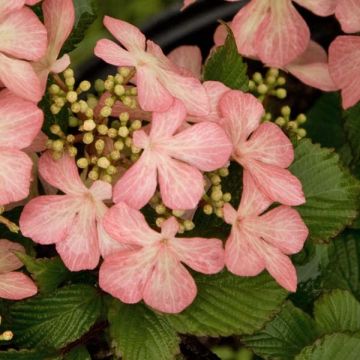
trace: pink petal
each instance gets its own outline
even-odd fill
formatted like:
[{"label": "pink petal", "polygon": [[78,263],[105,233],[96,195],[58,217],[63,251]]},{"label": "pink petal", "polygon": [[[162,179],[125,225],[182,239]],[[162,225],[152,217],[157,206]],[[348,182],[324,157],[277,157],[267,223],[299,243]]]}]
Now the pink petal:
[{"label": "pink petal", "polygon": [[326,52],[320,45],[312,41],[311,40],[306,51],[302,54],[294,61],[286,66],[286,69],[294,76],[307,85],[317,88],[324,91],[335,91],[339,88],[334,83],[330,75]]},{"label": "pink petal", "polygon": [[256,244],[260,243],[260,239],[253,235],[239,228],[239,225],[234,224],[230,236],[227,241],[225,247],[225,263],[228,270],[233,273],[240,276],[255,276],[261,273],[265,268],[265,262],[261,253],[256,245]]},{"label": "pink petal", "polygon": [[297,277],[296,270],[289,257],[283,254],[277,249],[269,246],[269,249],[267,249],[266,262],[266,268],[269,272],[272,277],[283,287],[289,291],[295,292],[297,287]]},{"label": "pink petal", "polygon": [[171,157],[181,160],[203,171],[212,171],[225,165],[229,160],[232,150],[232,145],[225,133],[218,124],[210,122],[202,122],[192,126],[177,134],[166,143],[164,144],[167,152]]},{"label": "pink petal", "polygon": [[29,237],[35,242],[46,245],[48,244],[57,243],[64,240],[71,230],[76,214],[80,211],[84,203],[74,196],[62,195],[48,195],[46,196],[40,196],[33,199],[24,207],[19,222],[21,231],[23,235]]},{"label": "pink petal", "polygon": [[94,50],[94,54],[101,59],[106,62],[113,65],[118,66],[135,66],[135,60],[132,54],[122,48],[112,41],[107,39],[102,39],[97,42]]},{"label": "pink petal", "polygon": [[145,41],[146,41],[145,37],[138,28],[124,21],[107,16],[104,16],[104,25],[110,32],[125,48],[131,52],[137,52],[135,51],[145,50]]},{"label": "pink petal", "polygon": [[24,5],[24,0],[11,0],[13,1],[5,0],[0,0],[0,11],[1,17],[7,17],[5,16],[12,12],[21,9]]},{"label": "pink petal", "polygon": [[164,87],[158,79],[156,73],[151,69],[146,66],[141,67],[137,67],[137,80],[138,98],[141,108],[147,111],[154,111],[161,112],[165,111],[169,109],[173,102],[173,97],[170,93],[167,88]]},{"label": "pink petal", "polygon": [[335,15],[339,21],[341,25],[343,31],[347,33],[354,33],[360,31],[360,4],[358,0],[338,0]]},{"label": "pink petal", "polygon": [[100,268],[99,277],[99,284],[102,289],[125,303],[138,303],[143,297],[143,292],[144,286],[150,275],[152,267],[154,266],[157,252],[152,248],[142,248],[144,249],[129,251],[123,251],[106,257]]},{"label": "pink petal", "polygon": [[[270,7],[270,2],[267,0],[253,0],[241,9],[234,18],[231,24],[231,28],[234,34],[239,52],[243,55],[249,57],[257,57],[257,51],[255,41],[256,36],[259,28],[261,24],[265,19]],[[223,33],[219,40],[219,33],[217,36],[218,42],[224,35]]]},{"label": "pink petal", "polygon": [[275,202],[278,202],[285,205],[296,206],[305,203],[305,198],[302,189],[301,182],[287,170],[273,165],[266,164],[256,160],[249,160],[245,166],[250,173],[259,189],[269,198]]},{"label": "pink petal", "polygon": [[68,54],[64,54],[64,55],[53,63],[50,68],[50,72],[57,74],[64,71],[70,65],[71,61],[70,57]]},{"label": "pink petal", "polygon": [[302,6],[306,8],[315,14],[321,16],[329,16],[333,14],[334,14],[335,10],[338,0],[315,0],[317,1],[311,0],[293,0],[297,3]]},{"label": "pink petal", "polygon": [[149,245],[161,239],[161,235],[150,228],[141,212],[130,207],[124,203],[120,202],[108,210],[103,219],[103,226],[110,236],[116,240],[124,244],[130,244],[142,246]]},{"label": "pink petal", "polygon": [[210,110],[210,105],[208,97],[204,88],[201,83],[197,78],[193,77],[186,77],[169,70],[170,71],[164,71],[161,75],[161,82],[166,88],[172,96],[182,101],[187,110],[188,114],[198,116],[204,116],[208,114]]},{"label": "pink petal", "polygon": [[23,265],[22,263],[14,253],[14,252],[18,252],[25,253],[25,250],[23,246],[19,244],[5,239],[0,239],[0,273],[4,273],[16,270],[22,267]]},{"label": "pink petal", "polygon": [[117,203],[123,201],[135,208],[139,209],[145,206],[154,194],[157,186],[157,180],[156,161],[150,152],[144,151],[139,160],[127,170],[114,187],[113,198],[114,202]]},{"label": "pink petal", "polygon": [[[254,215],[258,215],[265,211],[271,204],[272,200],[262,192],[260,191],[258,187],[255,183],[250,171],[244,168],[243,177],[243,190],[241,199],[238,211],[239,216],[242,218]],[[231,220],[230,224],[234,223]]]},{"label": "pink petal", "polygon": [[[220,24],[216,29],[214,35],[214,42],[216,46],[219,46],[224,45],[225,42],[228,35],[228,32],[226,27],[222,24]],[[229,23],[228,24],[231,28],[231,23]]]},{"label": "pink petal", "polygon": [[36,4],[40,2],[41,1],[43,0],[26,0],[25,2],[26,4],[31,6]]},{"label": "pink petal", "polygon": [[249,141],[244,144],[240,150],[244,157],[258,160],[264,163],[286,168],[290,166],[294,159],[294,153],[293,146],[289,139],[277,125],[267,122],[260,125],[256,131],[252,135]]},{"label": "pink petal", "polygon": [[[28,62],[11,58],[4,55],[0,53],[0,78],[4,85],[15,94],[18,96],[36,103],[39,102],[42,97],[43,93],[42,85],[33,68]],[[31,86],[24,86],[24,84],[31,84]]]},{"label": "pink petal", "polygon": [[32,142],[41,129],[43,118],[43,113],[38,107],[31,102],[22,99],[13,94],[10,91],[4,90],[0,92],[0,146],[22,149],[28,147]]},{"label": "pink petal", "polygon": [[169,240],[174,238],[177,233],[179,229],[179,224],[175,217],[174,218],[173,216],[168,219],[164,221],[161,225],[161,235],[165,238]]},{"label": "pink petal", "polygon": [[74,218],[67,235],[65,239],[56,243],[56,248],[64,263],[71,271],[76,271],[94,269],[97,265],[99,261],[100,253],[96,224],[96,212],[91,201],[87,203],[83,204],[80,210]]},{"label": "pink petal", "polygon": [[176,259],[167,249],[163,249],[159,255],[153,271],[145,285],[143,296],[144,302],[148,305],[157,310],[168,313],[178,313],[182,311],[192,303],[195,298],[197,291],[196,285],[192,277],[186,269]]},{"label": "pink petal", "polygon": [[188,76],[193,76],[200,79],[201,75],[202,61],[202,55],[199,46],[179,46],[173,50],[168,54],[168,58],[174,63],[178,66],[184,71],[183,75]]},{"label": "pink petal", "polygon": [[265,20],[261,24],[255,38],[255,46],[257,54],[261,60],[263,62],[270,66],[281,67],[291,62],[307,49],[310,39],[310,32],[306,23],[289,0],[277,0],[276,2],[272,2],[270,14],[266,16]]},{"label": "pink petal", "polygon": [[0,174],[0,182],[1,186],[0,191],[0,205],[4,205],[21,200],[27,197],[29,193],[32,165],[33,165],[31,159],[24,153],[16,149],[0,148],[0,161],[1,165]]},{"label": "pink petal", "polygon": [[182,8],[180,9],[183,10],[192,4],[196,2],[196,0],[184,0],[184,3]]},{"label": "pink petal", "polygon": [[158,166],[160,191],[163,202],[168,207],[172,209],[192,209],[196,207],[204,192],[204,188],[203,177],[199,170],[191,166],[169,157],[162,157],[159,161]]},{"label": "pink petal", "polygon": [[0,36],[1,40],[0,47],[0,51],[12,56],[28,60],[39,60],[44,55],[47,44],[47,38],[46,29],[34,13],[28,8],[25,7],[17,11],[12,12],[0,22]]},{"label": "pink petal", "polygon": [[11,300],[20,300],[35,295],[37,292],[37,288],[33,281],[27,276],[22,273],[18,272],[11,272],[4,274],[0,274],[0,298]]},{"label": "pink petal", "polygon": [[295,254],[301,250],[308,235],[308,230],[297,211],[287,206],[280,206],[270,211],[259,217],[245,220],[247,229],[258,236],[265,240],[285,254]]},{"label": "pink petal", "polygon": [[260,124],[260,120],[264,113],[264,109],[261,103],[251,94],[246,94],[236,90],[232,90],[225,93],[220,101],[219,106],[223,118],[223,125],[234,146],[236,146],[246,140],[249,136]]},{"label": "pink petal", "polygon": [[77,166],[76,166],[74,158],[71,157],[65,153],[59,160],[54,160],[51,155],[51,152],[48,151],[42,155],[39,161],[39,171],[43,179],[51,185],[59,189],[67,194],[78,195],[88,191],[81,179],[79,175]]},{"label": "pink petal", "polygon": [[238,216],[237,212],[230,203],[225,203],[223,209],[225,223],[232,225],[236,222]]},{"label": "pink petal", "polygon": [[181,101],[175,99],[171,107],[167,111],[163,112],[154,112],[151,124],[150,137],[155,141],[164,137],[172,136],[180,127],[185,121],[186,117],[186,110],[184,106]]},{"label": "pink petal", "polygon": [[170,241],[170,246],[176,251],[178,259],[196,271],[206,274],[214,274],[222,270],[224,266],[224,252],[222,240],[215,239],[199,238],[175,238]]},{"label": "pink petal", "polygon": [[75,12],[73,0],[64,0],[60,1],[56,0],[45,0],[42,5],[45,26],[48,34],[48,42],[49,46],[47,50],[46,58],[48,63],[52,66],[56,61],[60,53],[62,47],[72,30],[75,22]]},{"label": "pink petal", "polygon": [[111,199],[112,195],[112,188],[111,184],[108,183],[103,181],[98,180],[93,183],[89,190],[95,199],[101,201],[103,200],[107,200]]},{"label": "pink petal", "polygon": [[339,36],[331,43],[329,50],[329,66],[330,74],[336,84],[342,91],[342,97],[343,107],[346,109],[356,104],[360,99],[360,76],[358,70],[360,66],[360,36]]},{"label": "pink petal", "polygon": [[24,149],[25,152],[30,153],[37,153],[46,150],[46,143],[48,139],[47,135],[41,131],[39,131],[37,135],[35,137],[30,145]]}]

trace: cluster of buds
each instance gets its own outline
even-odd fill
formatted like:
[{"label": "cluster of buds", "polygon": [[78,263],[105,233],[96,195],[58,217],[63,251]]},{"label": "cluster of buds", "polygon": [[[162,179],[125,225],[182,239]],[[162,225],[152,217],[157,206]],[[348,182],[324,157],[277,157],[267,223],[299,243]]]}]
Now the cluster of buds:
[{"label": "cluster of buds", "polygon": [[275,123],[286,131],[289,135],[290,136],[294,136],[299,140],[305,137],[307,133],[305,129],[301,127],[305,124],[305,123],[307,119],[305,114],[300,114],[294,119],[291,118],[291,108],[288,106],[283,106],[281,109],[281,116],[280,116],[276,118]]},{"label": "cluster of buds", "polygon": [[274,68],[270,68],[264,76],[259,72],[254,73],[251,80],[249,80],[249,90],[263,103],[268,96],[274,96],[281,100],[286,98],[287,92],[284,87],[286,83],[286,78],[280,75],[279,70]]},{"label": "cluster of buds", "polygon": [[215,214],[218,218],[223,218],[223,208],[225,204],[230,202],[232,197],[231,193],[227,192],[223,192],[222,185],[222,178],[229,176],[229,169],[226,167],[217,170],[213,172],[207,174],[208,178],[210,182],[210,186],[208,192],[204,195],[203,199],[205,203],[203,207],[203,212],[207,215]]}]

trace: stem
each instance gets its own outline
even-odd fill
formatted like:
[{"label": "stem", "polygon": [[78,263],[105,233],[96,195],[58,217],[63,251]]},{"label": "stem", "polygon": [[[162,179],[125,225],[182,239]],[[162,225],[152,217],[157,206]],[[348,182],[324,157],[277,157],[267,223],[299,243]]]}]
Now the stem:
[{"label": "stem", "polygon": [[0,215],[0,223],[5,225],[11,232],[18,233],[19,231],[19,229],[18,225],[17,225],[6,218],[4,216]]},{"label": "stem", "polygon": [[53,78],[57,85],[66,93],[68,92],[68,89],[66,85],[63,81],[58,74],[53,74]]}]

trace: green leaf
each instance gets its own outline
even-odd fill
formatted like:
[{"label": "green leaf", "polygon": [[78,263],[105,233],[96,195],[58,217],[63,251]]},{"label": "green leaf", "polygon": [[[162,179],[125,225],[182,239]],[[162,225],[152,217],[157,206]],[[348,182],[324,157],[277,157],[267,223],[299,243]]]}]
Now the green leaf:
[{"label": "green leaf", "polygon": [[360,231],[357,231],[347,231],[332,242],[333,251],[330,257],[330,263],[324,278],[324,287],[330,289],[334,289],[338,288],[350,291],[359,301],[360,299]]},{"label": "green leaf", "polygon": [[345,129],[347,133],[348,138],[354,157],[355,162],[360,162],[360,135],[359,137],[360,131],[360,103],[345,112]]},{"label": "green leaf", "polygon": [[0,360],[56,360],[60,359],[55,355],[51,355],[48,351],[24,350],[18,351],[12,350],[8,350],[10,351],[0,351]]},{"label": "green leaf", "polygon": [[28,272],[30,272],[32,277],[35,281],[41,293],[47,293],[51,292],[56,289],[59,285],[68,279],[71,273],[65,266],[61,260],[58,256],[50,259],[46,258],[36,259],[23,253],[17,253],[17,255],[22,262],[25,266]]},{"label": "green leaf", "polygon": [[289,302],[287,302],[280,313],[270,322],[266,324],[265,328],[251,336],[242,338],[246,346],[250,347],[256,354],[260,355],[266,359],[293,359],[296,354],[300,353],[303,347],[313,343],[320,333],[313,319],[307,314],[293,305]]},{"label": "green leaf", "polygon": [[306,203],[297,208],[309,229],[312,240],[322,242],[327,241],[341,232],[347,225],[351,224],[357,215],[357,211],[359,204],[359,182],[351,176],[348,172],[344,170],[339,162],[339,156],[333,151],[313,144],[307,139],[299,142],[295,149],[295,160],[290,169],[293,174],[299,178],[302,183],[304,192],[306,197]]},{"label": "green leaf", "polygon": [[117,353],[122,354],[122,359],[127,360],[166,360],[173,359],[175,355],[179,352],[179,339],[176,332],[165,317],[155,313],[141,304],[131,305],[124,304],[114,299],[109,310],[108,318],[110,326],[110,334],[115,344]]},{"label": "green leaf", "polygon": [[14,333],[14,338],[13,342],[17,345],[32,348],[50,347],[51,348],[59,348],[78,339],[90,329],[100,315],[102,306],[101,298],[96,289],[86,285],[72,285],[57,290],[49,295],[38,296],[25,301],[16,303],[11,307],[10,314],[13,321],[11,325],[11,329]]},{"label": "green leaf", "polygon": [[227,336],[235,334],[239,335],[244,334],[251,334],[258,330],[278,312],[282,303],[284,302],[287,292],[278,285],[268,274],[264,273],[256,277],[247,278],[245,277],[239,277],[225,271],[218,274],[210,276],[200,275],[196,275],[196,281],[198,288],[198,293],[196,298],[192,305],[178,315],[169,315],[168,318],[179,333],[184,333],[202,336]]},{"label": "green leaf", "polygon": [[91,360],[91,359],[90,355],[85,346],[81,346],[72,350],[64,356],[64,360]]},{"label": "green leaf", "polygon": [[221,82],[225,85],[233,89],[238,89],[244,91],[248,91],[248,86],[249,80],[247,74],[247,66],[240,54],[238,52],[236,42],[233,33],[228,27],[228,34],[224,45],[217,48],[207,61],[204,70],[204,80],[207,81],[212,80]]},{"label": "green leaf", "polygon": [[97,18],[96,3],[94,0],[74,0],[75,16],[75,21],[74,28],[70,36],[65,43],[62,49],[61,55],[62,54],[68,53],[75,49],[77,44],[81,42],[85,36],[86,31],[95,20]]},{"label": "green leaf", "polygon": [[341,99],[338,93],[326,93],[319,98],[307,114],[307,121],[304,126],[307,132],[308,137],[312,139],[312,141],[319,144],[324,147],[331,147],[337,149],[341,148],[346,141],[346,138],[343,124],[342,113]]},{"label": "green leaf", "polygon": [[340,290],[338,289],[322,295],[314,304],[314,317],[317,323],[325,333],[344,332],[349,331],[354,332],[360,330],[360,304],[351,293],[345,290]]},{"label": "green leaf", "polygon": [[358,360],[360,352],[360,337],[351,336],[346,334],[332,334],[325,337],[317,341],[311,346],[304,348],[300,354],[294,360]]}]

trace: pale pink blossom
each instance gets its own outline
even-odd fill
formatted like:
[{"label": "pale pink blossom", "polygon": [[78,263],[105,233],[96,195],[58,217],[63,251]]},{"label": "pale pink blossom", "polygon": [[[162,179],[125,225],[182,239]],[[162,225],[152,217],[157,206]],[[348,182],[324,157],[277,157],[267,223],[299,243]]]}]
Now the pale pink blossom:
[{"label": "pale pink blossom", "polygon": [[41,156],[38,166],[41,177],[51,185],[62,191],[65,195],[44,195],[31,200],[24,208],[20,218],[20,228],[24,236],[30,237],[34,241],[41,244],[55,244],[57,250],[65,264],[72,271],[92,269],[98,265],[100,255],[104,256],[116,250],[123,249],[122,245],[109,237],[102,227],[101,221],[107,209],[103,201],[111,198],[111,185],[102,181],[95,181],[89,189],[83,183],[79,175],[74,159],[65,154],[60,160],[53,160],[51,154],[47,152]]},{"label": "pale pink blossom", "polygon": [[335,83],[341,90],[343,107],[346,109],[356,104],[360,99],[360,75],[359,71],[360,65],[360,36],[339,36],[331,43],[329,50],[329,65],[330,73]]},{"label": "pale pink blossom", "polygon": [[244,173],[249,172],[258,188],[273,201],[288,205],[298,205],[303,204],[305,200],[300,181],[286,169],[293,162],[294,156],[294,152],[293,147],[290,141],[278,126],[273,123],[267,122],[260,125],[260,121],[264,111],[262,104],[252,94],[246,94],[235,90],[227,92],[221,99],[219,105],[222,115],[222,124],[228,135],[232,139],[233,147],[232,157],[240,164],[244,167]]},{"label": "pale pink blossom", "polygon": [[225,165],[229,159],[232,147],[223,129],[216,123],[204,122],[188,127],[182,131],[178,131],[185,122],[186,110],[180,101],[175,100],[174,105],[166,112],[153,114],[150,133],[148,134],[143,130],[134,132],[133,139],[134,145],[144,150],[139,159],[120,179],[115,186],[113,199],[116,203],[122,201],[138,209],[146,205],[156,191],[157,184],[159,183],[161,196],[165,205],[173,209],[191,209],[196,207],[204,192],[204,183],[201,171],[212,171]]},{"label": "pale pink blossom", "polygon": [[33,63],[33,66],[41,82],[42,91],[45,92],[47,80],[49,73],[59,73],[65,70],[70,65],[70,58],[68,54],[63,55],[59,60],[58,57],[63,46],[66,40],[69,36],[73,28],[75,20],[75,12],[73,2],[73,0],[45,0],[42,4],[42,9],[44,17],[44,21],[48,36],[48,46],[45,55],[39,60]]},{"label": "pale pink blossom", "polygon": [[168,313],[179,313],[192,303],[196,296],[197,290],[194,280],[182,263],[199,272],[206,274],[213,274],[221,271],[224,265],[224,256],[222,243],[219,239],[191,238],[176,237],[179,227],[178,223],[174,217],[168,219],[161,225],[161,233],[156,232],[149,227],[140,211],[130,208],[124,203],[119,203],[108,211],[104,220],[105,230],[116,240],[134,246],[133,250],[120,251],[106,257],[100,269],[99,282],[101,288],[115,297],[126,303],[136,303],[143,299],[146,304],[157,310]]},{"label": "pale pink blossom", "polygon": [[[294,6],[291,0],[253,0],[241,9],[234,18],[231,25],[237,44],[239,52],[245,56],[258,58],[264,63],[269,66],[282,67],[290,63],[305,51],[309,44],[310,38],[310,32],[306,23]],[[337,0],[294,0],[295,2],[320,16],[326,16],[334,14]]]},{"label": "pale pink blossom", "polygon": [[335,14],[336,18],[338,19],[341,25],[342,29],[345,33],[353,33],[360,32],[360,0],[337,0],[337,4]]},{"label": "pale pink blossom", "polygon": [[31,145],[36,136],[40,131],[43,121],[43,113],[36,105],[31,102],[18,97],[7,90],[0,91],[0,161],[1,165],[0,174],[0,205],[5,205],[26,198],[29,194],[32,166],[32,161],[28,155],[21,151]]},{"label": "pale pink blossom", "polygon": [[14,271],[19,269],[23,266],[22,262],[18,259],[14,252],[18,252],[25,253],[25,250],[22,245],[4,239],[0,239],[0,298],[12,300],[20,300],[35,295],[37,292],[37,287],[31,279],[23,273]]},{"label": "pale pink blossom", "polygon": [[287,206],[282,205],[266,212],[272,201],[259,191],[249,172],[245,172],[243,179],[243,191],[240,205],[237,211],[229,204],[224,205],[224,217],[226,222],[232,225],[231,233],[226,243],[225,250],[225,264],[229,271],[240,276],[256,276],[266,268],[280,285],[290,291],[295,292],[297,285],[297,278],[296,271],[288,255],[295,254],[301,250],[308,235],[308,230],[297,211]]},{"label": "pale pink blossom", "polygon": [[44,55],[47,42],[46,29],[34,13],[28,8],[23,6],[25,0],[13,0],[9,1],[0,1],[0,80],[6,87],[19,96],[37,103],[41,99],[42,95],[40,83],[32,67],[28,61],[34,61],[38,60]]},{"label": "pale pink blossom", "polygon": [[138,91],[138,98],[141,108],[146,111],[166,111],[172,104],[175,98],[181,100],[184,104],[189,114],[196,115],[205,115],[208,113],[209,101],[203,88],[199,80],[191,76],[183,76],[179,71],[178,67],[173,64],[163,53],[159,46],[149,40],[146,41],[145,36],[134,26],[123,21],[106,16],[103,21],[106,27],[124,47],[124,49],[112,41],[104,39],[98,41],[95,50],[95,55],[109,63],[118,66],[132,66],[136,68],[136,79]]},{"label": "pale pink blossom", "polygon": [[184,45],[186,46],[180,46],[171,51],[167,56],[175,65],[177,65],[185,76],[192,76],[198,79],[202,78],[201,77],[202,61],[202,56],[200,48],[197,46],[190,46]]},{"label": "pale pink blossom", "polygon": [[41,1],[43,0],[27,0],[25,1],[26,5],[32,6],[40,2]]}]

